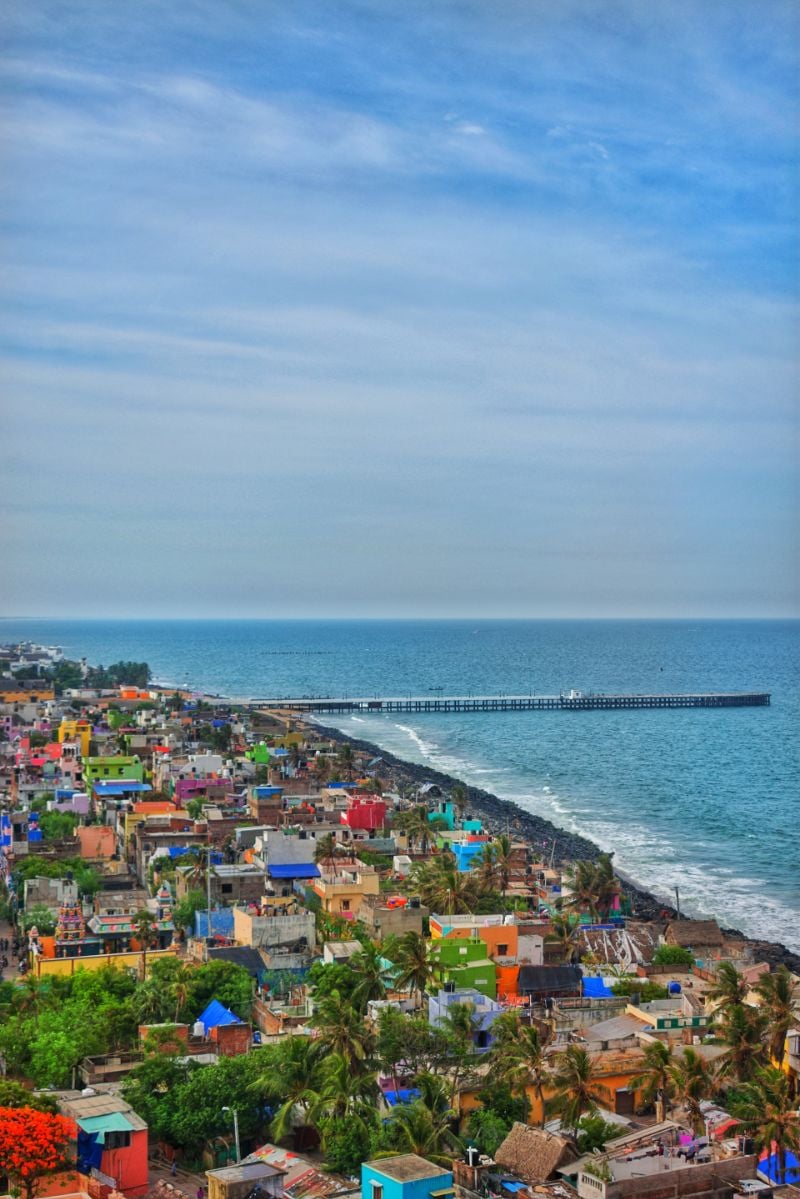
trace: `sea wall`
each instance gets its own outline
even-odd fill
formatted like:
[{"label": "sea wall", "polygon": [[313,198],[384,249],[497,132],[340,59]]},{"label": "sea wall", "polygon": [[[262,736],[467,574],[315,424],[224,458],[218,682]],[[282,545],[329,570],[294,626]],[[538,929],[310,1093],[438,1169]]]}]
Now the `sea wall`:
[{"label": "sea wall", "polygon": [[[558,827],[543,817],[525,811],[516,804],[435,769],[402,759],[373,743],[354,738],[341,730],[321,725],[315,721],[309,725],[333,741],[348,744],[372,757],[379,757],[395,779],[407,785],[435,783],[448,793],[457,785],[465,789],[468,810],[480,817],[488,831],[499,834],[509,831],[549,856],[555,843],[554,861],[558,864],[579,860],[595,860],[601,853],[600,848],[588,838]],[[639,886],[617,870],[625,892],[630,898],[634,915],[642,921],[678,916],[675,908]],[[768,962],[772,967],[783,964],[800,975],[800,956],[780,943],[749,938],[739,930],[724,928],[724,933],[748,943],[756,961]]]}]

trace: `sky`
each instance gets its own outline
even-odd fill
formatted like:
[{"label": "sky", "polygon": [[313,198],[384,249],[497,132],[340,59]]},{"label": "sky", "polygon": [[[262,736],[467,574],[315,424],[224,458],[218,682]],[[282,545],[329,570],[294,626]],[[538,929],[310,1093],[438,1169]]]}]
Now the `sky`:
[{"label": "sky", "polygon": [[798,169],[800,8],[791,0],[423,0],[183,0],[178,4],[84,0],[2,0],[5,43],[0,60],[2,497],[0,614],[58,616],[800,616],[800,369],[798,365]]}]

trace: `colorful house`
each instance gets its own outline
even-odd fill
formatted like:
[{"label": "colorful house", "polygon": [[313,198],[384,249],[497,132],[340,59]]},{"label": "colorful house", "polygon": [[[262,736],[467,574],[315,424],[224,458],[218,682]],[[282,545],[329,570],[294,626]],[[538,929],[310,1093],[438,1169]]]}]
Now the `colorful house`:
[{"label": "colorful house", "polygon": [[103,757],[87,757],[84,763],[84,779],[87,785],[91,786],[96,782],[143,781],[143,767],[139,757],[118,755]]},{"label": "colorful house", "polygon": [[466,840],[450,842],[450,848],[456,859],[456,867],[459,872],[469,872],[478,862],[482,853],[489,841],[489,837],[478,834],[469,834]]},{"label": "colorful house", "polygon": [[476,1052],[486,1052],[492,1044],[492,1025],[503,1010],[502,1005],[479,991],[468,988],[448,991],[442,990],[429,998],[428,1013],[429,1023],[433,1026],[439,1026],[443,1024],[447,1015],[454,1006],[468,1006],[471,1010],[473,1029],[472,1041]]},{"label": "colorful house", "polygon": [[62,1115],[74,1120],[77,1127],[75,1156],[78,1169],[83,1173],[103,1176],[113,1179],[114,1188],[132,1199],[146,1194],[149,1189],[148,1162],[148,1131],[146,1123],[128,1104],[116,1096],[104,1094],[63,1099],[59,1104]]},{"label": "colorful house", "polygon": [[348,809],[340,814],[341,823],[354,830],[375,831],[383,827],[385,822],[387,807],[386,803],[377,796],[370,795],[363,797],[353,797],[349,799]]},{"label": "colorful house", "polygon": [[434,1164],[415,1154],[403,1154],[361,1164],[361,1199],[448,1199],[454,1193],[452,1172]]},{"label": "colorful house", "polygon": [[430,931],[432,940],[447,939],[479,939],[484,942],[488,956],[495,958],[516,958],[519,945],[518,926],[514,923],[505,923],[505,917],[501,914],[474,915],[470,914],[448,916],[444,915],[432,914],[430,918]]},{"label": "colorful house", "polygon": [[1,679],[0,684],[0,703],[14,704],[37,703],[55,700],[55,693],[53,686],[43,681],[29,680],[11,680]]},{"label": "colorful house", "polygon": [[109,826],[86,825],[77,827],[75,832],[79,845],[79,853],[81,858],[89,860],[110,860],[114,855],[117,849],[114,830]]},{"label": "colorful house", "polygon": [[278,824],[282,822],[283,802],[283,788],[278,786],[259,785],[250,787],[249,798],[249,808],[252,818],[260,824]]},{"label": "colorful house", "polygon": [[321,876],[311,882],[311,890],[320,898],[323,910],[346,919],[354,918],[359,909],[363,899],[368,896],[377,896],[380,891],[380,877],[378,871],[356,859],[339,860],[328,864],[320,863]]},{"label": "colorful house", "polygon": [[86,719],[70,719],[62,718],[61,722],[57,731],[57,738],[60,743],[69,742],[77,742],[80,747],[80,756],[86,759],[89,755],[92,732],[92,724]]},{"label": "colorful house", "polygon": [[430,955],[433,966],[433,979],[444,989],[474,989],[491,998],[496,999],[496,964],[487,957],[486,946],[481,940],[442,939],[432,944]]}]

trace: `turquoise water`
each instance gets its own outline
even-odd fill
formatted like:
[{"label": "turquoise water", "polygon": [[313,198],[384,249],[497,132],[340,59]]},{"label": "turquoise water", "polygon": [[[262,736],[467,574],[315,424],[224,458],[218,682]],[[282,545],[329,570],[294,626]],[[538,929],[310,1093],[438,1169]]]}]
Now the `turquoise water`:
[{"label": "turquoise water", "polygon": [[588,836],[615,853],[618,866],[643,885],[668,897],[677,884],[686,912],[713,915],[751,935],[780,940],[800,952],[800,621],[485,621],[304,621],[68,622],[35,620],[0,622],[0,640],[26,638],[62,645],[67,655],[105,663],[122,658],[147,659],[158,679],[241,697],[283,694],[450,694],[551,693],[570,688],[614,692],[769,689],[774,697],[771,708],[741,709],[324,718],[329,722],[405,757],[457,775]]}]

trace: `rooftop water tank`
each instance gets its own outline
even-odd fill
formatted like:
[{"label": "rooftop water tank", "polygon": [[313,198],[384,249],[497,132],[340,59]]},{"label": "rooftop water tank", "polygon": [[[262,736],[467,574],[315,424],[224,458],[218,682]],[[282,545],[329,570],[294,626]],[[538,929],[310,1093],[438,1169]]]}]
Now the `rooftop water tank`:
[{"label": "rooftop water tank", "polygon": [[681,984],[677,981],[673,980],[668,983],[667,988],[669,995],[680,995],[682,991]]},{"label": "rooftop water tank", "polygon": [[192,1037],[203,1038],[205,1035],[205,1028],[203,1023],[200,1019],[194,1022],[192,1029]]}]

